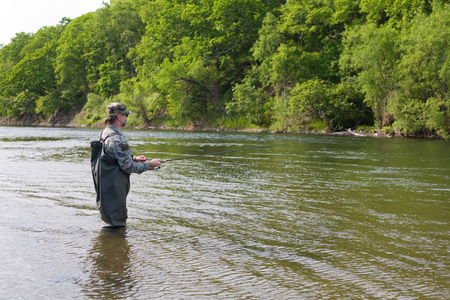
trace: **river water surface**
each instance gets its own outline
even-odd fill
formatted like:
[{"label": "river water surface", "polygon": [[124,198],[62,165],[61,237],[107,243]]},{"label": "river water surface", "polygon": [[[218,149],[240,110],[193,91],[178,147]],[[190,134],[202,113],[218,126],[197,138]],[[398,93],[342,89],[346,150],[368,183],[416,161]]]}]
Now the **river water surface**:
[{"label": "river water surface", "polygon": [[[100,129],[0,127],[0,299],[161,299],[165,298],[254,299],[450,299],[450,226],[450,143],[443,141],[336,137],[326,136],[124,130],[134,154],[165,159],[248,148],[252,150],[168,162],[158,171],[131,175],[131,191],[128,197],[128,227],[118,231],[104,231],[95,203],[95,193],[89,166],[90,153],[89,142],[98,138]],[[255,147],[279,144],[284,146],[261,148]]]}]

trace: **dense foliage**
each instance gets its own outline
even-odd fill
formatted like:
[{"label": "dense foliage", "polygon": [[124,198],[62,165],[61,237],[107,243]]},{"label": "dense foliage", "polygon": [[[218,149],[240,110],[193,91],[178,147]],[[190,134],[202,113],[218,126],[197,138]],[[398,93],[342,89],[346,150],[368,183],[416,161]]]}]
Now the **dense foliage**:
[{"label": "dense foliage", "polygon": [[134,113],[131,122],[136,125],[243,127],[257,126],[282,131],[306,129],[319,120],[327,131],[355,128],[362,125],[409,134],[437,134],[443,137],[450,137],[450,8],[447,0],[408,0],[396,1],[358,0],[113,0],[100,9],[72,20],[65,18],[56,26],[44,27],[34,34],[18,33],[11,43],[0,48],[0,117],[19,120],[34,119],[56,123],[65,117],[75,115],[86,124],[97,124],[103,119],[105,103],[122,100]]}]

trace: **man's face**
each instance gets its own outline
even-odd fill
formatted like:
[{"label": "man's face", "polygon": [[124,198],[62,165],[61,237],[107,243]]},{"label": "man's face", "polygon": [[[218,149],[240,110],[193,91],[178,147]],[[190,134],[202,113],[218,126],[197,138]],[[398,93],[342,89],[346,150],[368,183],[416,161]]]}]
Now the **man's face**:
[{"label": "man's face", "polygon": [[124,127],[126,125],[127,121],[127,116],[129,115],[120,115],[121,117],[121,121],[120,119],[122,127]]}]

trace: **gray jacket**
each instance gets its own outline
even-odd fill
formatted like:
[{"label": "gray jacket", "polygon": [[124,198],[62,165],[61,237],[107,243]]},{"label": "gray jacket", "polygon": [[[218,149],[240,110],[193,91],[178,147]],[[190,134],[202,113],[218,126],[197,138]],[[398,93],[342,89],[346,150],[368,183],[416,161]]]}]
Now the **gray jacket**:
[{"label": "gray jacket", "polygon": [[110,137],[106,140],[105,145],[105,154],[116,159],[120,167],[124,172],[129,173],[137,173],[139,174],[143,172],[151,169],[150,164],[148,161],[144,163],[135,161],[130,148],[127,140],[121,130],[117,127],[113,125],[108,125],[103,132],[101,138],[103,140],[109,135]]}]

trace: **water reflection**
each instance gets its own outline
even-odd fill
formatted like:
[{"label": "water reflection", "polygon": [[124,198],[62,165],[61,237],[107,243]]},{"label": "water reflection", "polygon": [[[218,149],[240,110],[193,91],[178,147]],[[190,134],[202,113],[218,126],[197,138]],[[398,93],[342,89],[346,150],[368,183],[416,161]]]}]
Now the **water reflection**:
[{"label": "water reflection", "polygon": [[110,299],[127,298],[131,296],[135,287],[135,282],[132,275],[132,270],[130,262],[130,246],[127,239],[126,227],[120,228],[103,228],[96,239],[94,241],[93,246],[88,256],[86,269],[89,274],[89,279],[84,288],[84,292],[88,297],[96,299]]}]

